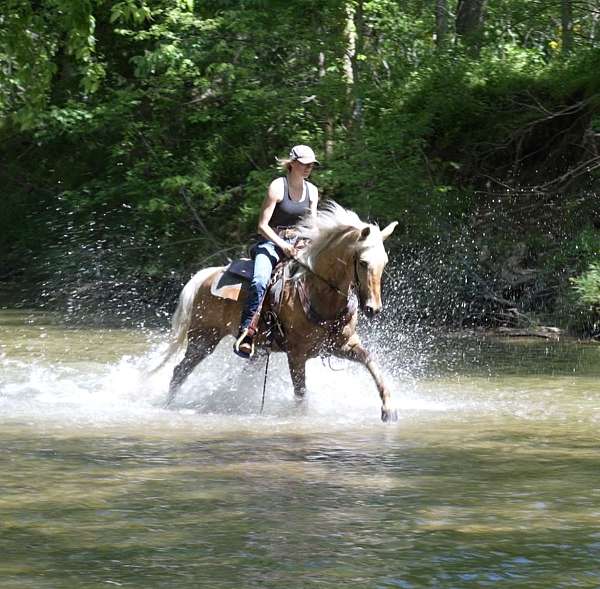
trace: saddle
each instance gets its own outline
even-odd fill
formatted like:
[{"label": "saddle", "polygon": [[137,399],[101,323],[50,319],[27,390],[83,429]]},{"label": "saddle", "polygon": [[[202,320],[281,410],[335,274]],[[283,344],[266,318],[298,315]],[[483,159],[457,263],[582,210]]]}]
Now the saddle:
[{"label": "saddle", "polygon": [[248,258],[243,258],[233,261],[220,272],[213,281],[211,288],[211,294],[218,298],[238,301],[242,293],[246,293],[253,274],[253,260]]},{"label": "saddle", "polygon": [[[233,261],[218,274],[211,287],[211,294],[216,297],[234,301],[238,301],[242,294],[246,294],[248,287],[253,275],[253,258],[241,258]],[[286,260],[282,260],[274,267],[264,300],[270,302],[272,308],[279,308],[283,291],[283,286],[289,273],[289,265]],[[296,229],[292,227],[275,228],[280,237],[294,244],[297,249],[303,249],[308,244],[308,240],[299,237]]]},{"label": "saddle", "polygon": [[[241,297],[247,293],[249,284],[252,278],[253,272],[253,260],[248,258],[242,258],[233,261],[220,272],[213,281],[211,288],[211,294],[216,297],[234,301],[238,301]],[[280,262],[274,269],[267,290],[265,297],[270,303],[271,308],[278,308],[283,292],[283,287],[288,274],[285,270],[289,265],[284,262]]]}]

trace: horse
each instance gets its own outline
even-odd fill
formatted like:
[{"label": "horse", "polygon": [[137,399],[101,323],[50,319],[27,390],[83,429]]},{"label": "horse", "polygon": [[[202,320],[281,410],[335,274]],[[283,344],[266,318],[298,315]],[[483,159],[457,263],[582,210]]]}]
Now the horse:
[{"label": "horse", "polygon": [[[368,318],[375,316],[382,309],[381,276],[388,259],[383,242],[394,232],[397,222],[392,222],[383,229],[361,221],[357,214],[329,200],[321,206],[316,215],[307,215],[296,227],[298,237],[308,244],[289,262],[290,276],[283,286],[277,312],[277,327],[281,337],[277,338],[278,348],[286,353],[295,399],[300,402],[305,398],[305,365],[308,359],[320,356],[331,355],[356,361],[364,365],[371,374],[380,395],[382,422],[395,421],[398,415],[391,405],[390,393],[378,365],[362,344],[356,332],[359,306]],[[174,400],[177,391],[199,362],[213,352],[219,342],[227,335],[236,335],[243,301],[218,298],[211,294],[211,286],[223,271],[224,267],[210,267],[198,271],[183,287],[172,321],[172,340],[160,367],[187,344],[184,357],[174,368],[169,387],[167,406]],[[258,348],[267,344],[266,337],[260,330],[255,339]]]}]

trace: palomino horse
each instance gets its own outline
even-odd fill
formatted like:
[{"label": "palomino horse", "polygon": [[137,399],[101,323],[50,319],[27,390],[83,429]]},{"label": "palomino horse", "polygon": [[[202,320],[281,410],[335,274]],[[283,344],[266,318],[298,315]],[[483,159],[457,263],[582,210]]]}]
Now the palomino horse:
[{"label": "palomino horse", "polygon": [[[366,315],[371,317],[379,312],[382,306],[380,289],[382,272],[388,260],[383,241],[394,231],[397,221],[380,230],[377,226],[362,222],[356,214],[330,201],[321,208],[316,216],[308,216],[298,224],[299,236],[308,240],[308,244],[298,255],[295,272],[285,284],[277,314],[280,331],[284,334],[284,343],[278,347],[287,353],[290,373],[296,399],[301,400],[305,394],[305,365],[307,360],[322,355],[333,355],[357,361],[365,365],[375,381],[382,403],[381,417],[383,421],[396,420],[396,413],[391,406],[390,394],[379,368],[356,334],[358,303]],[[173,341],[161,366],[187,342],[186,354],[174,370],[170,385],[168,404],[173,400],[178,389],[200,361],[212,352],[224,336],[237,334],[242,302],[218,298],[211,294],[211,285],[223,268],[205,268],[195,274],[183,288],[172,322]],[[265,343],[265,338],[258,333],[257,346]]]}]

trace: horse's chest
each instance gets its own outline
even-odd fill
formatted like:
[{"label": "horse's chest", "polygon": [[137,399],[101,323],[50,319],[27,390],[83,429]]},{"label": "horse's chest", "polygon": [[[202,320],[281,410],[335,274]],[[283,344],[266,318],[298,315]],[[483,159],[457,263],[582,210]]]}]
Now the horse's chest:
[{"label": "horse's chest", "polygon": [[287,314],[283,314],[281,318],[288,349],[302,350],[307,356],[314,356],[331,354],[342,347],[354,332],[356,323],[353,316],[350,320],[325,321],[318,323],[309,320],[304,313],[295,310]]}]

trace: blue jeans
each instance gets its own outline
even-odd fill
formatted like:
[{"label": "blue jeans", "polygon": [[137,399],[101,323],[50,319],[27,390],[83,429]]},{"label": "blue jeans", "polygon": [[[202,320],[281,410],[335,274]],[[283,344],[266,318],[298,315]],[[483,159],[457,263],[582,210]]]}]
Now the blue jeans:
[{"label": "blue jeans", "polygon": [[258,243],[253,249],[254,265],[253,277],[250,284],[248,296],[242,313],[240,325],[240,331],[244,329],[248,328],[264,297],[267,286],[274,268],[281,258],[281,253],[272,241],[264,240]]}]

